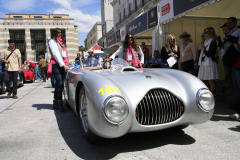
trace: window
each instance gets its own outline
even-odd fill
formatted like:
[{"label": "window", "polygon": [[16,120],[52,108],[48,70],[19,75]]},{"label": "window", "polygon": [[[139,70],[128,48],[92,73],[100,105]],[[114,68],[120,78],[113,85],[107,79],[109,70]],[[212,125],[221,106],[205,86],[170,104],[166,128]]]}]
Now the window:
[{"label": "window", "polygon": [[60,16],[55,16],[52,18],[63,18]]},{"label": "window", "polygon": [[13,16],[13,18],[22,18],[22,16]]},{"label": "window", "polygon": [[42,18],[42,16],[34,16],[34,18]]}]

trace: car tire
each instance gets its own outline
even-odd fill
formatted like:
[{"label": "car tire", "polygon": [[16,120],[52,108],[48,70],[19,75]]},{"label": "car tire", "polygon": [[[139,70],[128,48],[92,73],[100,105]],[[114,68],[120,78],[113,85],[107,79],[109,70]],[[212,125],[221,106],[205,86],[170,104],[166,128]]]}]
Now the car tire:
[{"label": "car tire", "polygon": [[80,91],[79,98],[79,114],[81,121],[81,126],[84,133],[84,134],[89,142],[92,143],[96,142],[98,140],[98,136],[93,133],[89,127],[88,122],[88,115],[87,108],[88,110],[87,103],[86,99],[85,90],[83,86]]}]

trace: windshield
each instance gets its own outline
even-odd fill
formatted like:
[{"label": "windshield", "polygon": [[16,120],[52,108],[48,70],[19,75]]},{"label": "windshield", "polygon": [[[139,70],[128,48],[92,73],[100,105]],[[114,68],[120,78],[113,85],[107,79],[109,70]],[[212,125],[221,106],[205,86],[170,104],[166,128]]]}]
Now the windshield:
[{"label": "windshield", "polygon": [[[89,57],[78,64],[75,62],[70,63],[70,65],[68,67],[71,69],[88,69],[86,68],[92,69],[90,68],[102,69],[104,68],[103,65],[105,65],[105,67],[105,69],[113,69],[118,67],[122,67],[129,66],[129,65],[124,59],[120,58],[116,58],[113,60],[109,62],[110,61],[105,62],[105,64],[104,63],[103,59],[98,59],[94,57]],[[83,64],[83,68],[82,66]]]}]

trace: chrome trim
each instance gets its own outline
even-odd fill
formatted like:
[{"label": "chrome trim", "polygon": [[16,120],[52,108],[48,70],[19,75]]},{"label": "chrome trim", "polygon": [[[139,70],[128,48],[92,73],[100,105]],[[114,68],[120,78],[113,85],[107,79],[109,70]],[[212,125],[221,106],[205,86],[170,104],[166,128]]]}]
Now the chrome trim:
[{"label": "chrome trim", "polygon": [[[199,107],[200,109],[201,107],[201,110],[207,113],[208,113],[214,109],[214,108],[210,110],[208,110],[204,109],[199,101],[199,96],[201,91],[206,90],[207,90],[211,93],[213,98],[214,98],[213,94],[209,91],[210,90],[206,88],[202,88],[200,89],[199,89],[196,95],[196,101]],[[215,106],[215,103],[214,104]]]},{"label": "chrome trim", "polygon": [[118,97],[125,101],[126,105],[127,103],[124,99],[124,98],[118,95],[111,95],[109,96],[104,100],[103,107],[103,114],[106,120],[110,123],[116,125],[120,125],[125,122],[127,118],[129,115],[129,106],[128,109],[128,113],[126,117],[123,121],[119,122],[120,123],[113,122],[107,117],[105,112],[105,108],[107,101],[114,97]]},{"label": "chrome trim", "polygon": [[182,115],[184,111],[181,111],[181,107],[183,107],[183,106],[180,100],[169,92],[165,90],[161,89],[154,89],[149,91],[139,103],[137,107],[135,112],[136,114],[136,119],[140,124],[145,125],[154,125],[167,123],[172,122],[180,118]]}]

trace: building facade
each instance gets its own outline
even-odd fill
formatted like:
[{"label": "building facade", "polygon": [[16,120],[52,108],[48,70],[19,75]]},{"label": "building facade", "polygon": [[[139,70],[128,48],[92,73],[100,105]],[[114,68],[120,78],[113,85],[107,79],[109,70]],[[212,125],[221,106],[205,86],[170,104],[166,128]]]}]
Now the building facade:
[{"label": "building facade", "polygon": [[86,41],[87,45],[85,47],[87,50],[98,44],[98,39],[102,37],[102,23],[100,22],[96,22],[96,23],[92,28],[88,34],[87,37]]},{"label": "building facade", "polygon": [[[98,44],[106,49],[106,52],[111,53],[115,52],[118,47],[125,38],[126,34],[130,32],[134,34],[134,35],[137,40],[137,44],[141,44],[143,41],[149,47],[150,53],[152,50],[152,41],[155,27],[157,24],[157,7],[156,7],[160,1],[161,0],[112,0],[111,3],[113,11],[112,10],[113,20],[113,28],[106,33],[99,41]],[[155,23],[153,27],[146,27],[148,22],[147,18],[148,14],[147,12],[154,8],[154,13]],[[135,28],[139,24],[143,24],[136,29]],[[105,16],[103,13],[101,17]],[[136,20],[138,19],[142,19],[140,21]],[[135,29],[136,31],[133,30]]]},{"label": "building facade", "polygon": [[50,40],[52,36],[52,30],[55,28],[60,28],[62,32],[62,36],[65,43],[68,51],[69,59],[71,60],[75,58],[78,51],[78,27],[74,25],[74,19],[70,18],[69,19],[69,15],[61,14],[49,14],[51,15],[43,14],[6,14],[4,18],[0,18],[0,53],[4,49],[8,47],[8,39],[13,38],[15,41],[16,48],[18,48],[21,52],[23,61],[27,60],[34,61],[38,61],[38,55],[45,55],[46,52],[48,56],[47,55],[48,60],[51,57],[48,46],[48,40]]}]

